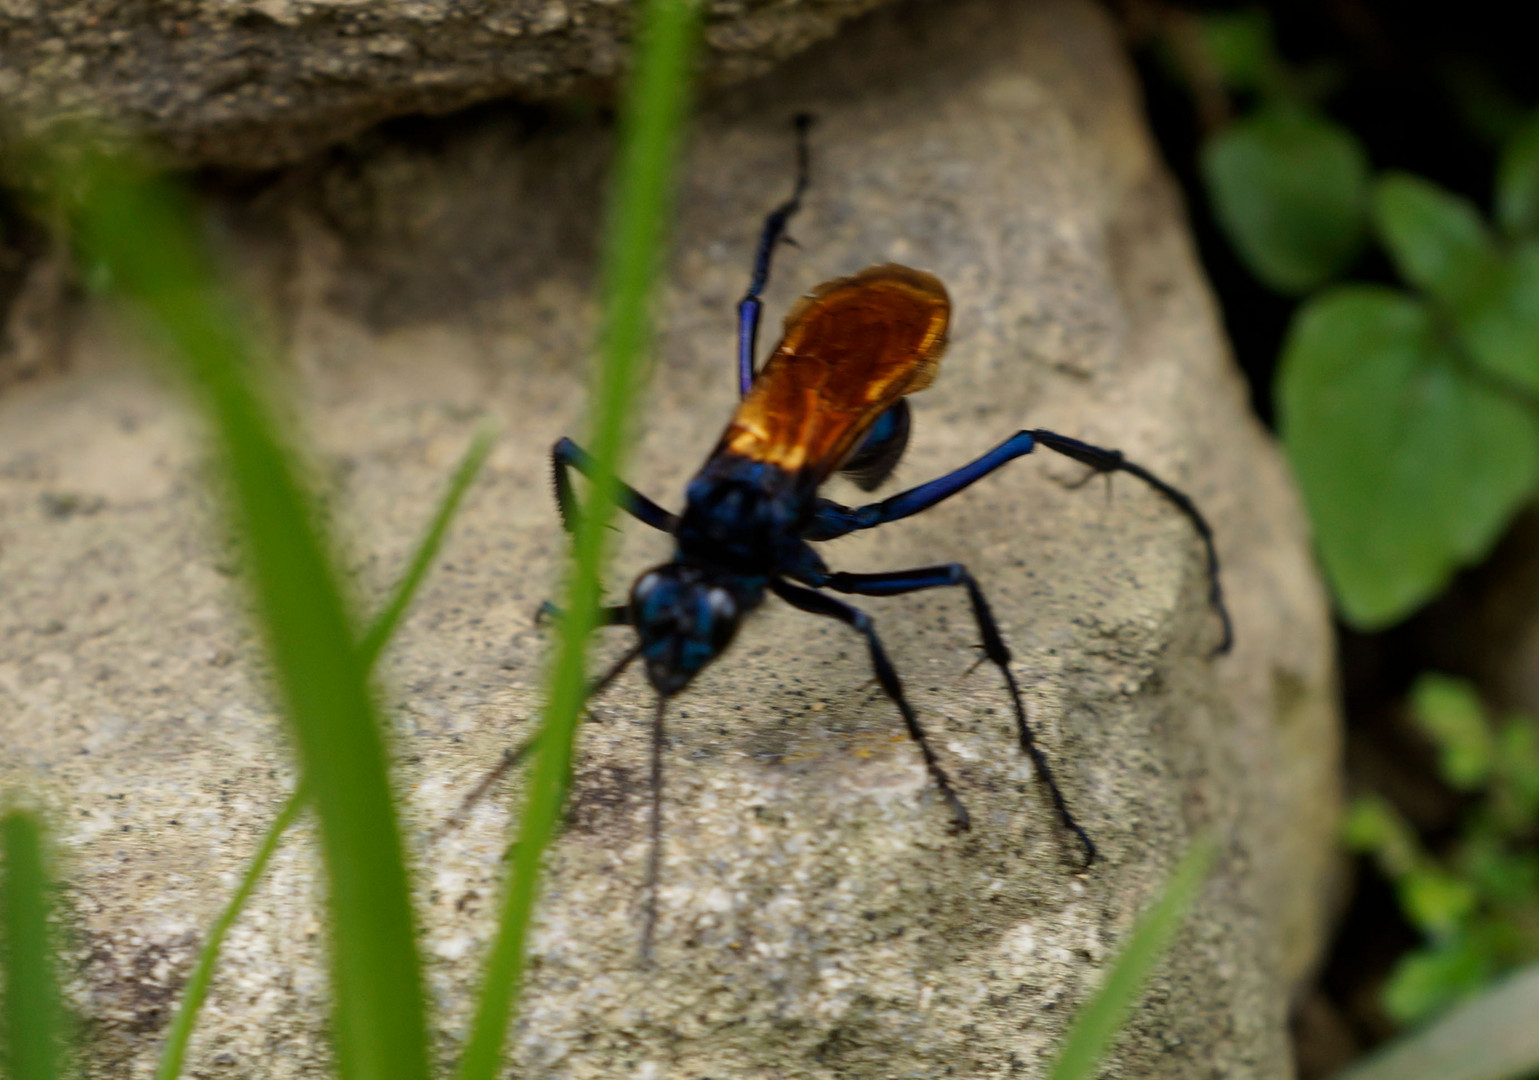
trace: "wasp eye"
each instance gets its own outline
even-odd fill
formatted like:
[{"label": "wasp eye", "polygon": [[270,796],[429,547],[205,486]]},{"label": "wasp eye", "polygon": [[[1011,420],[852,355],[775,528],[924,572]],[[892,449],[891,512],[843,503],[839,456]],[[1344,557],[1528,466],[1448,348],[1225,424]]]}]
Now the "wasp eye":
[{"label": "wasp eye", "polygon": [[639,578],[633,588],[633,597],[639,601],[645,598],[647,594],[654,590],[661,580],[661,575],[655,571],[648,571]]},{"label": "wasp eye", "polygon": [[707,595],[707,601],[712,615],[717,619],[725,619],[730,620],[736,618],[737,608],[736,603],[730,593],[720,588],[712,588]]},{"label": "wasp eye", "polygon": [[719,588],[711,588],[705,596],[710,615],[709,626],[714,649],[719,651],[727,645],[735,634],[739,617],[737,604],[733,596],[726,590]]}]

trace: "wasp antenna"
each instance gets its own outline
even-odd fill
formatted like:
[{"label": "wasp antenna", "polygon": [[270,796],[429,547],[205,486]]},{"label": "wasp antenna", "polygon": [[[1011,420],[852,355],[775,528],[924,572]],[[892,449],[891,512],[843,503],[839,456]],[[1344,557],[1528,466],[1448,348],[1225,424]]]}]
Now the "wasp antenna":
[{"label": "wasp antenna", "polygon": [[650,966],[653,960],[653,945],[657,915],[661,852],[661,825],[664,729],[664,715],[667,699],[659,695],[654,717],[650,781],[651,791],[650,848],[646,873],[641,954],[643,966]]},{"label": "wasp antenna", "polygon": [[814,122],[813,114],[804,112],[796,114],[793,121],[797,143],[797,177],[792,202],[797,203],[810,182],[810,164],[809,131]]}]

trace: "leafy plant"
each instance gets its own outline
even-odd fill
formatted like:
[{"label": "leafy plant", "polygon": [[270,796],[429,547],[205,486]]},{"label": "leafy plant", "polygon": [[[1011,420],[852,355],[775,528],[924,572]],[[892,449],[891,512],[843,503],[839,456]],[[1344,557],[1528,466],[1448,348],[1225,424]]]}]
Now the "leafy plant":
[{"label": "leafy plant", "polygon": [[1387,800],[1375,795],[1360,796],[1349,809],[1343,833],[1350,848],[1372,855],[1381,872],[1394,883],[1403,914],[1424,936],[1426,944],[1401,958],[1385,986],[1383,1002],[1387,1014],[1404,1024],[1421,1020],[1478,991],[1503,972],[1539,958],[1539,721],[1517,713],[1496,721],[1485,712],[1471,683],[1430,673],[1419,678],[1411,694],[1410,715],[1438,750],[1440,775],[1451,786],[1472,798],[1459,834],[1445,857],[1426,852],[1412,828]]},{"label": "leafy plant", "polygon": [[[1539,487],[1539,113],[1527,119],[1506,141],[1496,173],[1494,226],[1466,200],[1419,176],[1391,171],[1372,179],[1361,140],[1326,115],[1318,101],[1328,81],[1291,67],[1277,54],[1264,14],[1213,15],[1197,23],[1201,64],[1231,95],[1252,103],[1247,112],[1211,133],[1201,151],[1202,174],[1216,219],[1241,259],[1258,279],[1276,291],[1302,298],[1281,354],[1276,388],[1281,434],[1308,507],[1323,565],[1345,619],[1361,629],[1375,629],[1398,622],[1439,592],[1457,569],[1482,559],[1515,513]],[[1384,251],[1406,288],[1331,284],[1351,267],[1369,236]]]},{"label": "leafy plant", "polygon": [[1256,101],[1251,111],[1214,131],[1202,146],[1199,166],[1215,216],[1247,268],[1268,287],[1290,295],[1303,295],[1331,281],[1351,265],[1363,246],[1369,190],[1369,168],[1366,152],[1353,134],[1330,119],[1314,103],[1320,81],[1296,72],[1278,56],[1264,12],[1215,14],[1196,23],[1196,42],[1208,69],[1225,86]]}]

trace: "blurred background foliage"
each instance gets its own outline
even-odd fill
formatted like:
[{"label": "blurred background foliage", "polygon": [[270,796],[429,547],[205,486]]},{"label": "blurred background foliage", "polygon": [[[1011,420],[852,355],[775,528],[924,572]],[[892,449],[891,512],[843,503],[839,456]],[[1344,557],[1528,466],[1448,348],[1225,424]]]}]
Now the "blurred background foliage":
[{"label": "blurred background foliage", "polygon": [[1439,1017],[1539,955],[1539,708],[1511,669],[1526,662],[1518,640],[1536,619],[1534,502],[1539,489],[1539,77],[1517,7],[1478,0],[1453,8],[1348,0],[1219,4],[1123,0],[1114,6],[1135,49],[1156,134],[1187,195],[1196,238],[1259,414],[1276,429],[1300,485],[1341,626],[1351,802],[1343,841],[1362,857],[1334,950],[1295,1022],[1302,1075],[1327,1076],[1398,1031]]}]

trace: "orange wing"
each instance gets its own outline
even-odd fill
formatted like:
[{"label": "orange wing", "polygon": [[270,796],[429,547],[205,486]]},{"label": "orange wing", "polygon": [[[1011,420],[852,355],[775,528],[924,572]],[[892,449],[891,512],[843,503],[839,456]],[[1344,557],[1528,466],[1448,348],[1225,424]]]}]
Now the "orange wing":
[{"label": "orange wing", "polygon": [[934,275],[893,264],[870,267],[853,276],[824,283],[796,304],[786,317],[781,341],[730,421],[718,449],[778,466],[792,473],[811,469],[813,481],[821,482],[848,458],[877,417],[902,396],[924,389],[933,379],[946,342],[950,300],[942,283]]}]

